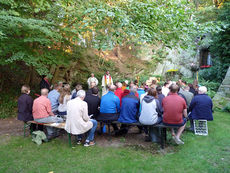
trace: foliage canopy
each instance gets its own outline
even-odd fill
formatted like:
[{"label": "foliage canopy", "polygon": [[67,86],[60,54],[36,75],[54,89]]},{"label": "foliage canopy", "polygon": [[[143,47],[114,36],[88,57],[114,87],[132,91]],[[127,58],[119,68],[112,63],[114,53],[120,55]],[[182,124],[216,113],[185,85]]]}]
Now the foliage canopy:
[{"label": "foliage canopy", "polygon": [[[2,0],[0,4],[0,64],[3,65],[12,63],[16,61],[23,61],[29,66],[35,67],[39,74],[47,74],[51,65],[67,64],[73,59],[78,57],[77,52],[78,46],[91,47],[101,50],[112,49],[114,46],[132,43],[139,44],[147,43],[154,44],[158,43],[171,47],[179,44],[183,46],[187,45],[193,41],[198,32],[201,36],[205,26],[198,24],[194,16],[194,4],[186,0],[163,0],[159,1],[147,0],[128,0],[124,1],[118,0],[84,0],[58,0],[54,1],[50,0],[46,1],[32,0],[27,1],[11,0]],[[213,23],[209,23],[211,30],[214,25]]]}]

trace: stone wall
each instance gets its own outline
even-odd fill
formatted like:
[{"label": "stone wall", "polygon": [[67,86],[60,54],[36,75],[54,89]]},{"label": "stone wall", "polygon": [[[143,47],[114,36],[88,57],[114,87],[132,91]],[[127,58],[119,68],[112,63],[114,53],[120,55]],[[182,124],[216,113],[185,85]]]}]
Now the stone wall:
[{"label": "stone wall", "polygon": [[218,90],[218,91],[213,99],[213,101],[216,107],[221,108],[225,107],[228,102],[229,104],[230,100],[230,66],[226,74],[225,78],[222,83]]},{"label": "stone wall", "polygon": [[180,73],[184,76],[189,78],[192,77],[193,74],[191,70],[190,65],[191,63],[195,63],[199,62],[198,59],[198,54],[193,50],[188,50],[190,49],[184,50],[183,50],[179,48],[177,49],[168,49],[166,50],[168,53],[167,57],[165,58],[163,62],[158,64],[156,69],[154,72],[155,75],[165,75],[166,72],[171,69],[178,69]]}]

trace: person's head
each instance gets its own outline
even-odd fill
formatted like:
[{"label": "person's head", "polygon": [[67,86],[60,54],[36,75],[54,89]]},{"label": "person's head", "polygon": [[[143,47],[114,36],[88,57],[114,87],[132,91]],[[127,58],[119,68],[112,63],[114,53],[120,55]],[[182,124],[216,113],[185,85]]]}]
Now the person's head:
[{"label": "person's head", "polygon": [[200,86],[198,90],[198,93],[201,94],[206,94],[207,92],[207,88],[204,86]]},{"label": "person's head", "polygon": [[99,91],[98,86],[97,88],[96,86],[92,88],[92,94],[97,95]]},{"label": "person's head", "polygon": [[60,88],[63,87],[63,83],[64,82],[60,81],[59,80],[58,85]]},{"label": "person's head", "polygon": [[106,71],[106,75],[109,75],[110,72],[108,71]]},{"label": "person's head", "polygon": [[58,91],[60,91],[62,88],[62,84],[56,83],[55,83],[53,87],[53,89],[54,89]]},{"label": "person's head", "polygon": [[161,86],[157,86],[156,89],[158,94],[162,94],[162,87]]},{"label": "person's head", "polygon": [[170,87],[170,92],[173,93],[177,93],[179,90],[179,86],[175,84],[172,84]]},{"label": "person's head", "polygon": [[156,89],[152,88],[151,87],[148,91],[148,94],[146,95],[152,96],[156,98],[157,97],[157,93]]},{"label": "person's head", "polygon": [[184,88],[185,91],[189,91],[190,89],[190,87],[186,85]]},{"label": "person's head", "polygon": [[82,89],[82,85],[81,84],[77,84],[75,88],[76,90],[76,92]]},{"label": "person's head", "polygon": [[77,97],[78,97],[83,100],[84,100],[84,99],[86,95],[85,91],[83,90],[79,90],[77,93]]},{"label": "person's head", "polygon": [[41,88],[41,94],[42,96],[46,96],[47,98],[49,90],[47,88],[43,88],[42,90]]},{"label": "person's head", "polygon": [[195,88],[192,86],[194,85],[190,83],[187,85],[191,88]]},{"label": "person's head", "polygon": [[96,86],[96,83],[95,82],[91,82],[90,84],[90,88],[92,88]]},{"label": "person's head", "polygon": [[130,83],[129,87],[131,88],[135,86],[134,83]]},{"label": "person's head", "polygon": [[71,89],[69,84],[65,84],[62,89],[60,93],[61,93],[59,99],[59,101],[62,105],[63,103],[64,98],[66,95],[70,95],[71,93]]},{"label": "person's head", "polygon": [[156,80],[152,80],[152,84],[156,85],[157,81]]},{"label": "person's head", "polygon": [[91,77],[94,77],[94,73],[91,73]]},{"label": "person's head", "polygon": [[45,75],[40,76],[43,78],[41,79],[48,79],[48,77],[49,76]]},{"label": "person's head", "polygon": [[169,87],[169,82],[165,82],[164,85],[164,87]]},{"label": "person's head", "polygon": [[21,89],[21,93],[24,94],[30,94],[30,89],[29,85],[23,85]]},{"label": "person's head", "polygon": [[110,87],[109,85],[109,91],[115,92],[114,91],[116,90],[116,86],[115,85],[111,85]]},{"label": "person's head", "polygon": [[156,85],[155,84],[151,84],[150,87],[151,88],[156,89]]},{"label": "person's head", "polygon": [[126,86],[130,83],[129,82],[128,80],[123,81],[125,82]]},{"label": "person's head", "polygon": [[130,88],[130,93],[136,93],[137,92],[137,88],[134,84],[134,86]]},{"label": "person's head", "polygon": [[122,83],[118,82],[117,84],[117,88],[122,88]]}]

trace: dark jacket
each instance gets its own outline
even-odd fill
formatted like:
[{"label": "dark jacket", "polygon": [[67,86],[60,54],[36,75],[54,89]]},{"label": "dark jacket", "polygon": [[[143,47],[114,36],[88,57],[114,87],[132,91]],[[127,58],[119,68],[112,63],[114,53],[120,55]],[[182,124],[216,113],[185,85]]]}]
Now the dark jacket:
[{"label": "dark jacket", "polygon": [[87,94],[84,100],[85,101],[86,101],[88,105],[88,115],[92,115],[93,113],[93,118],[96,118],[99,114],[100,113],[99,110],[101,99],[97,96],[91,94]]},{"label": "dark jacket", "polygon": [[211,99],[208,95],[204,94],[199,94],[195,96],[194,97],[191,102],[189,109],[190,112],[191,110],[191,114],[188,116],[192,119],[199,120],[197,119],[209,120],[213,120],[212,110],[213,106],[212,100]]},{"label": "dark jacket", "polygon": [[133,123],[138,122],[139,105],[140,105],[139,99],[135,96],[135,93],[132,93],[131,91],[131,93],[127,95],[124,97],[123,97],[122,101],[122,105],[119,119],[118,120],[119,122],[126,123]]},{"label": "dark jacket", "polygon": [[33,101],[32,97],[26,94],[23,94],[19,97],[18,102],[18,120],[24,121],[25,122],[33,120],[32,109],[33,105]]},{"label": "dark jacket", "polygon": [[50,84],[45,80],[43,79],[45,78],[43,78],[40,83],[40,89],[47,88],[49,91],[50,89]]},{"label": "dark jacket", "polygon": [[162,108],[162,102],[163,98],[164,98],[166,97],[162,94],[158,94],[158,100]]}]

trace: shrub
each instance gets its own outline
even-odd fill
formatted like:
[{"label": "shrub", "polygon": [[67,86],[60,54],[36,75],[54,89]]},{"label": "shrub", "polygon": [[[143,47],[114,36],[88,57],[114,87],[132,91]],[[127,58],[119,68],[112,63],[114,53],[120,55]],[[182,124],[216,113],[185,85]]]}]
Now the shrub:
[{"label": "shrub", "polygon": [[230,112],[230,103],[228,103],[223,109],[224,112]]},{"label": "shrub", "polygon": [[1,93],[0,98],[0,119],[8,118],[10,117],[14,117],[16,116],[17,108],[17,99],[14,94],[8,95],[10,94]]}]

